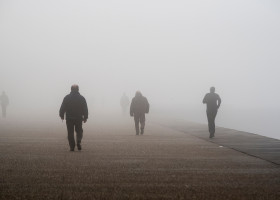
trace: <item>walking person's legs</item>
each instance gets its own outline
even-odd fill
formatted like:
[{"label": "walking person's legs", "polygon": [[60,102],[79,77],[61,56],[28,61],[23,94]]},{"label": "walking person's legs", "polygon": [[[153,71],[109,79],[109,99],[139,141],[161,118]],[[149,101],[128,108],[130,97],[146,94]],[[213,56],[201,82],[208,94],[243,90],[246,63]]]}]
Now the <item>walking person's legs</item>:
[{"label": "walking person's legs", "polygon": [[6,118],[6,105],[3,109],[4,114],[3,117]]},{"label": "walking person's legs", "polygon": [[2,108],[2,117],[5,118],[6,116],[6,106],[1,106]]},{"label": "walking person's legs", "polygon": [[80,121],[76,121],[75,123],[76,139],[78,150],[81,150],[81,141],[83,137],[83,134],[82,121],[78,120]]},{"label": "walking person's legs", "polygon": [[215,119],[217,112],[216,110],[210,110],[212,111],[207,111],[208,125],[210,136],[209,136],[210,138],[214,137],[215,131]]},{"label": "walking person's legs", "polygon": [[210,134],[209,138],[210,136],[211,138],[211,127],[212,129],[211,124],[211,115],[209,111],[207,111],[206,114],[207,114],[208,126],[208,130]]},{"label": "walking person's legs", "polygon": [[145,122],[145,114],[142,114],[140,117],[141,133],[141,135],[144,134]]},{"label": "walking person's legs", "polygon": [[134,117],[135,125],[136,135],[139,135],[139,122],[140,120],[139,115],[135,115],[134,113]]},{"label": "walking person's legs", "polygon": [[215,110],[214,112],[213,110],[212,117],[212,123],[213,129],[212,127],[213,132],[212,130],[213,133],[213,137],[214,137],[215,131],[215,119],[217,114],[217,110]]},{"label": "walking person's legs", "polygon": [[71,120],[66,120],[68,135],[68,140],[70,148],[70,151],[74,151],[75,146],[74,131],[74,122]]}]

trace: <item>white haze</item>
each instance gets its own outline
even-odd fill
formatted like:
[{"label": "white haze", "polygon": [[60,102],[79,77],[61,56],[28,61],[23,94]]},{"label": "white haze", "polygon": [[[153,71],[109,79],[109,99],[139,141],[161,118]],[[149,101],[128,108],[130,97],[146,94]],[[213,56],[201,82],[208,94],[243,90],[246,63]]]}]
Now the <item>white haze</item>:
[{"label": "white haze", "polygon": [[211,86],[215,86],[222,99],[222,105],[217,118],[217,125],[257,133],[279,139],[278,126],[280,118],[280,3],[276,0],[200,0],[143,0],[139,1],[125,0],[96,1],[52,0],[45,1],[31,0],[0,0],[0,92],[5,90],[10,99],[8,110],[8,120],[14,118],[36,120],[58,120],[58,110],[63,98],[70,90],[70,86],[74,83],[79,84],[81,94],[86,97],[92,122],[103,110],[107,115],[120,110],[119,101],[123,91],[132,99],[136,90],[141,90],[151,103],[151,114],[156,113],[198,122],[206,123],[205,106],[201,102],[204,95]]}]

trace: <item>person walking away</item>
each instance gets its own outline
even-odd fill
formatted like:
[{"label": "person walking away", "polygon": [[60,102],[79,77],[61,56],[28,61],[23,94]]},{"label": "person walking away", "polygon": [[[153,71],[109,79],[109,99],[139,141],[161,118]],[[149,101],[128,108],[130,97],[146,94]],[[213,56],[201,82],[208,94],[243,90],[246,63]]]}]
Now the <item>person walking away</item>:
[{"label": "person walking away", "polygon": [[207,105],[206,115],[207,113],[208,125],[210,135],[209,138],[213,138],[215,133],[215,120],[217,113],[218,110],[221,104],[221,100],[220,96],[216,93],[215,92],[215,87],[211,87],[210,89],[210,93],[207,93],[205,96],[202,103]]},{"label": "person walking away", "polygon": [[127,112],[127,108],[129,105],[129,99],[126,95],[125,92],[121,98],[120,103],[120,104],[122,108],[123,115],[125,115]]},{"label": "person walking away", "polygon": [[134,117],[135,125],[136,135],[139,135],[139,123],[140,121],[141,129],[141,135],[145,134],[144,133],[145,123],[145,114],[148,113],[149,113],[149,104],[147,98],[143,96],[142,95],[140,91],[137,91],[134,98],[132,100],[130,107],[130,116],[133,117]]},{"label": "person walking away", "polygon": [[83,136],[82,122],[86,123],[88,118],[88,111],[87,104],[85,99],[79,92],[79,86],[77,85],[72,85],[71,88],[71,93],[65,96],[62,103],[59,113],[61,119],[64,120],[64,116],[66,112],[66,122],[68,134],[68,140],[70,148],[70,151],[74,151],[75,147],[74,130],[76,131],[76,139],[78,151],[82,149],[81,145],[81,141]]},{"label": "person walking away", "polygon": [[5,92],[3,91],[1,96],[0,97],[1,106],[2,110],[2,117],[5,118],[6,118],[7,112],[6,114],[6,109],[9,104],[9,99]]}]

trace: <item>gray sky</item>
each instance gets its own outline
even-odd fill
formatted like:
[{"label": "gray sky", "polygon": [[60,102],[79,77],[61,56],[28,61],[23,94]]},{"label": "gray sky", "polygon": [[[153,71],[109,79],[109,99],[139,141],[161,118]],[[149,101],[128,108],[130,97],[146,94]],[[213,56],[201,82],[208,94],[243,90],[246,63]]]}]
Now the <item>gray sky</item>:
[{"label": "gray sky", "polygon": [[90,105],[99,102],[117,105],[121,94],[125,91],[131,98],[139,88],[155,107],[186,108],[195,107],[205,109],[201,102],[204,95],[208,91],[210,86],[216,86],[217,92],[222,96],[224,109],[268,109],[280,110],[280,77],[280,2],[276,0],[199,0],[149,0],[133,1],[129,0],[107,1],[39,0],[0,0],[0,90],[5,90],[10,97],[14,109],[32,109],[36,112],[52,111],[57,112],[63,97],[69,92],[71,84],[76,83],[80,85],[81,93],[87,98]]}]

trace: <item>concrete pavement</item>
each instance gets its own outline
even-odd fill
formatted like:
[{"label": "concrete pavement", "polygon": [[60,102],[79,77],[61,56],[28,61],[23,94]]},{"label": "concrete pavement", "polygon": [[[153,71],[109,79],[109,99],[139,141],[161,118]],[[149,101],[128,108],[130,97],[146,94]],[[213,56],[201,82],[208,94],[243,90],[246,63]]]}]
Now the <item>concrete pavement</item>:
[{"label": "concrete pavement", "polygon": [[214,139],[209,139],[209,134],[207,125],[198,124],[198,123],[189,122],[181,120],[169,120],[167,124],[159,123],[166,127],[169,127],[175,130],[183,132],[202,139],[213,143],[227,147],[246,154],[268,161],[277,165],[280,165],[280,140],[266,137],[257,134],[220,127],[216,127],[216,131]]},{"label": "concrete pavement", "polygon": [[[81,152],[69,152],[66,136],[66,129],[65,124],[48,126],[28,127],[24,130],[11,127],[0,128],[0,199],[211,199],[280,199],[280,170],[279,166],[271,162],[248,155],[227,147],[211,142],[204,138],[199,138],[196,134],[205,128],[203,127],[189,126],[187,133],[147,122],[147,128],[144,136],[135,136],[132,120],[127,123],[112,122],[109,126],[98,122],[86,124],[84,128],[83,148]],[[170,121],[169,126],[174,122]]]}]

